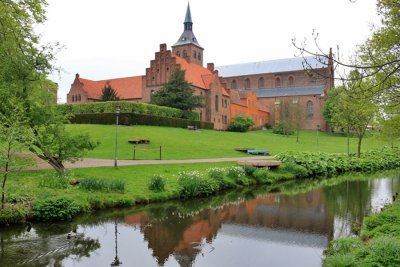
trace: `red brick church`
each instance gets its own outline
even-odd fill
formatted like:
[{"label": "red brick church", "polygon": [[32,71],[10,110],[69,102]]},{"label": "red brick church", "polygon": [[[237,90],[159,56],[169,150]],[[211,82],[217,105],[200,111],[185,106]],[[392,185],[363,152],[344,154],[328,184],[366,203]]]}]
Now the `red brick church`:
[{"label": "red brick church", "polygon": [[[178,68],[184,70],[186,80],[192,84],[196,94],[205,96],[205,107],[196,109],[202,121],[213,122],[215,129],[225,130],[233,119],[238,116],[245,116],[253,118],[257,127],[262,127],[268,122],[273,125],[284,119],[281,111],[284,102],[296,103],[297,108],[304,110],[304,118],[302,129],[315,129],[318,125],[323,131],[327,128],[322,116],[322,109],[330,89],[333,87],[333,76],[332,61],[324,64],[313,58],[294,58],[215,67],[213,63],[208,63],[207,67],[203,67],[203,48],[199,43],[193,32],[193,24],[189,5],[188,5],[184,22],[184,31],[177,41],[172,47],[172,51],[168,49],[166,44],[161,44],[159,49],[143,76],[107,79],[98,81],[94,81],[83,78],[77,74],[69,92],[67,96],[67,103],[81,103],[101,100],[102,89],[109,85],[115,90],[120,99],[125,101],[150,102],[152,94],[164,86],[174,70]],[[311,75],[303,69],[305,61],[313,67],[320,75]]]}]

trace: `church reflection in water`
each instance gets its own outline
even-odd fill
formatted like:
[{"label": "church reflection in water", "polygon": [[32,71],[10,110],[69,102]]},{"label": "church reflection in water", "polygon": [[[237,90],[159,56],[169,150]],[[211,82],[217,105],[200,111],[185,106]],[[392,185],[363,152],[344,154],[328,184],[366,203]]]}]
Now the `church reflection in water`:
[{"label": "church reflection in water", "polygon": [[[191,266],[198,254],[202,252],[204,244],[212,244],[213,240],[220,234],[231,236],[245,237],[274,243],[289,244],[293,246],[307,247],[324,249],[333,235],[333,218],[327,210],[322,190],[316,190],[309,193],[292,196],[281,195],[276,193],[260,196],[252,200],[232,202],[215,209],[206,209],[187,216],[171,208],[166,210],[133,214],[125,217],[125,223],[139,227],[142,233],[159,265],[163,266],[172,254],[181,266]],[[153,213],[159,214],[158,219]],[[164,212],[164,216],[160,215]]]}]

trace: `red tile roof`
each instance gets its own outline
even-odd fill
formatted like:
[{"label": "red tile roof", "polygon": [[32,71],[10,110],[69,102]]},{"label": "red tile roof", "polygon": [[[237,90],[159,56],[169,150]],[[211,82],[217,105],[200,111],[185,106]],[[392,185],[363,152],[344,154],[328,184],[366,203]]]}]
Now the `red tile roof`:
[{"label": "red tile roof", "polygon": [[118,97],[122,100],[134,99],[138,99],[142,98],[142,90],[143,76],[137,76],[133,77],[129,77],[112,79],[106,80],[94,81],[82,78],[79,77],[79,81],[83,84],[83,88],[88,94],[88,98],[95,99],[100,99],[102,94],[102,89],[106,86],[111,86],[116,92]]},{"label": "red tile roof", "polygon": [[180,65],[182,70],[185,70],[185,77],[188,82],[192,83],[192,85],[201,88],[205,89],[209,89],[210,81],[209,77],[213,77],[213,73],[209,70],[208,69],[196,64],[190,63],[189,63],[184,59],[178,56],[175,56],[176,60],[176,63]]}]

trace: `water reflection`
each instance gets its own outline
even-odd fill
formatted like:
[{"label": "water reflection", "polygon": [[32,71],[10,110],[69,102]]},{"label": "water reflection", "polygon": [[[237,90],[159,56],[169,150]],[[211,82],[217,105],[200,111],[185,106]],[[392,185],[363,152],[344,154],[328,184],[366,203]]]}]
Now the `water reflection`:
[{"label": "water reflection", "polygon": [[[354,223],[361,223],[364,215],[372,211],[380,209],[384,204],[391,201],[391,196],[396,192],[400,192],[400,183],[397,174],[396,178],[347,181],[338,185],[322,187],[305,193],[296,193],[290,196],[288,188],[293,188],[292,192],[299,192],[300,185],[287,185],[277,190],[285,190],[286,194],[278,193],[265,193],[265,188],[240,193],[234,192],[213,198],[193,201],[151,205],[108,215],[103,213],[98,216],[84,216],[75,221],[75,224],[59,224],[52,226],[34,225],[30,233],[9,229],[6,233],[1,232],[1,253],[0,266],[111,266],[127,266],[131,265],[144,266],[320,266],[323,251],[332,238],[352,234]],[[78,238],[68,242],[65,235],[75,227]]]}]

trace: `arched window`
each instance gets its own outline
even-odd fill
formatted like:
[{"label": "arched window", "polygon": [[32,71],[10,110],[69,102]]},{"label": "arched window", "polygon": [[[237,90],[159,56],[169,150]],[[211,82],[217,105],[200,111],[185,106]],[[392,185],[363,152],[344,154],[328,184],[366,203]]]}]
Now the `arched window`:
[{"label": "arched window", "polygon": [[217,94],[215,97],[215,111],[218,112],[219,103],[219,99]]},{"label": "arched window", "polygon": [[78,97],[78,101],[81,101],[81,95],[79,93]]},{"label": "arched window", "polygon": [[185,50],[183,50],[183,57],[187,57],[187,51]]},{"label": "arched window", "polygon": [[231,83],[231,89],[237,89],[237,84],[236,80],[233,80]]},{"label": "arched window", "polygon": [[288,81],[288,87],[293,87],[294,85],[294,80],[293,76],[289,76]]},{"label": "arched window", "polygon": [[259,77],[258,84],[258,88],[264,88],[265,86],[265,82],[263,77],[261,77],[260,79]]},{"label": "arched window", "polygon": [[275,87],[281,87],[281,80],[278,76],[275,80]]},{"label": "arched window", "polygon": [[75,97],[76,96],[72,95],[72,102],[75,102]]},{"label": "arched window", "polygon": [[177,51],[176,54],[178,56],[180,56],[180,51]]},{"label": "arched window", "polygon": [[312,118],[313,116],[313,103],[312,101],[308,101],[307,104],[306,108],[307,118]]},{"label": "arched window", "polygon": [[201,53],[199,51],[198,55],[198,59],[201,60]]},{"label": "arched window", "polygon": [[245,80],[245,89],[250,89],[251,83],[250,85],[250,80],[251,79],[247,78]]},{"label": "arched window", "polygon": [[196,58],[196,51],[193,52],[193,57]]}]

